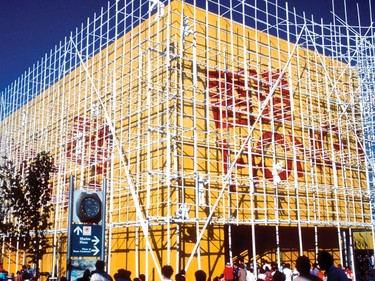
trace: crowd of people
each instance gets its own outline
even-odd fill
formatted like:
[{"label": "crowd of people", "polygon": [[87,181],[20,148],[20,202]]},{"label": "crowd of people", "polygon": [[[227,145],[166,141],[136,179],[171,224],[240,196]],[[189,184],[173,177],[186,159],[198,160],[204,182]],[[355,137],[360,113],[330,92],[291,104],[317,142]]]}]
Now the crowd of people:
[{"label": "crowd of people", "polygon": [[[283,263],[280,267],[275,263],[262,260],[262,263],[255,267],[256,272],[255,274],[253,264],[245,264],[241,259],[236,263],[232,264],[228,261],[221,275],[214,278],[213,281],[350,281],[354,280],[354,275],[352,269],[348,266],[344,268],[339,264],[335,267],[333,257],[328,251],[322,251],[318,253],[318,259],[316,263],[311,263],[309,258],[305,256],[300,256],[296,259],[294,269],[292,270],[290,263]],[[359,278],[356,280],[368,281],[368,271],[375,267],[366,256],[359,263]]]},{"label": "crowd of people", "polygon": [[[275,263],[264,260],[254,268],[252,264],[246,264],[241,258],[235,263],[227,262],[221,275],[213,278],[213,281],[350,281],[355,280],[353,272],[349,266],[344,268],[339,264],[335,267],[333,257],[328,251],[322,251],[318,253],[318,261],[312,264],[307,256],[300,256],[296,259],[294,269],[292,270],[290,263],[283,263],[280,267]],[[96,269],[91,272],[88,268],[84,271],[82,276],[77,279],[77,281],[145,281],[145,275],[141,274],[137,277],[131,278],[131,271],[124,269],[120,269],[112,276],[105,271],[105,265],[104,261],[98,260],[95,265]],[[16,275],[10,274],[4,270],[2,264],[0,264],[0,281],[37,281],[36,272],[30,265],[24,265],[21,270],[17,271]],[[374,255],[370,256],[362,256],[358,257],[358,268],[359,278],[356,280],[368,281],[368,271],[375,268],[375,260]],[[161,270],[163,281],[172,281],[174,276],[174,281],[186,281],[185,272],[186,271],[182,270],[173,276],[174,271],[171,265],[164,265]],[[202,270],[197,270],[194,275],[196,281],[207,281],[207,274]],[[59,281],[64,281],[67,279],[63,276]]]},{"label": "crowd of people", "polygon": [[0,264],[0,281],[28,281],[37,280],[36,275],[35,269],[33,268],[29,265],[23,265],[21,270],[17,271],[15,276],[14,273],[9,273],[5,270],[4,269],[2,264]]},{"label": "crowd of people", "polygon": [[[77,281],[145,281],[145,275],[141,274],[139,276],[132,279],[130,271],[124,269],[120,269],[114,274],[113,278],[107,273],[105,272],[104,267],[104,261],[97,261],[95,267],[96,265],[96,270],[90,273],[89,269],[85,271],[82,277],[78,278]],[[173,276],[174,270],[172,266],[168,265],[164,265],[161,270],[161,273],[163,277],[163,281],[173,281]],[[195,273],[195,281],[206,281],[207,277],[206,273],[202,270],[197,270]],[[185,272],[186,271],[182,270],[174,276],[176,281],[186,281]]]}]

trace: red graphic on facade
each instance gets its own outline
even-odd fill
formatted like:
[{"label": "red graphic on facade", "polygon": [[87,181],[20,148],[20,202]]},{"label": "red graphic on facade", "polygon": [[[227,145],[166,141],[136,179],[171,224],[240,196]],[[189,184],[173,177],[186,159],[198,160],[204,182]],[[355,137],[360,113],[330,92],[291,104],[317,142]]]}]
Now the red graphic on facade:
[{"label": "red graphic on facade", "polygon": [[[267,131],[269,132],[264,132],[258,144],[254,149],[254,152],[260,154],[264,154],[265,151],[267,151],[269,146],[273,145],[281,150],[290,156],[286,158],[286,163],[281,163],[283,164],[282,169],[277,173],[281,180],[286,180],[294,169],[293,164],[293,145],[298,147],[302,144],[296,139],[293,140],[292,136],[289,136],[289,144],[287,138],[280,134],[276,132],[271,132]],[[264,158],[260,157],[260,160],[257,164],[255,159],[253,159],[254,166],[265,167],[263,174],[266,179],[272,180],[274,177],[274,166],[278,163],[273,163],[273,167],[267,167],[267,165],[264,165]],[[296,169],[298,178],[303,176],[303,168],[301,164],[301,160],[299,155],[295,155],[296,161]],[[262,168],[258,168],[253,171],[255,176],[257,171]],[[272,154],[267,157],[271,158]]]},{"label": "red graphic on facade", "polygon": [[[253,125],[256,117],[253,111],[253,103],[257,103],[258,108],[264,103],[272,88],[275,86],[275,93],[268,104],[264,108],[261,119],[262,124],[270,124],[272,115],[274,120],[291,120],[290,103],[290,93],[288,89],[288,84],[285,78],[280,76],[281,74],[277,72],[266,72],[259,74],[255,70],[250,70],[247,76],[248,80],[247,85],[245,82],[246,76],[244,70],[241,70],[237,73],[222,71],[210,71],[208,83],[211,107],[216,129],[227,130],[234,127],[248,127]],[[220,146],[222,147],[223,169],[226,174],[231,163],[230,154],[230,149],[226,140],[219,140]],[[243,169],[249,162],[247,155],[248,148],[245,148],[237,159],[235,169]],[[292,168],[293,159],[288,159],[286,168],[278,174],[283,181],[287,178]],[[277,133],[276,138],[277,143],[287,143],[282,135]],[[272,179],[272,172],[268,169],[264,171],[264,176],[268,179]],[[262,147],[268,137],[266,132],[259,145]],[[301,165],[297,165],[297,169],[302,169]],[[256,168],[254,175],[258,173]],[[255,149],[261,149],[260,146]],[[253,163],[256,160],[252,159]]]},{"label": "red graphic on facade", "polygon": [[94,120],[89,120],[83,117],[76,116],[73,121],[73,126],[67,146],[67,158],[79,164],[83,164],[92,166],[93,172],[95,174],[106,174],[107,169],[110,161],[112,144],[112,135],[108,124],[102,124]]},{"label": "red graphic on facade", "polygon": [[[252,69],[245,75],[244,70],[240,70],[236,73],[225,71],[209,71],[208,83],[211,108],[216,129],[225,130],[235,127],[245,127],[249,128],[254,124],[257,113],[254,109],[260,108],[268,97],[272,89],[274,90],[272,97],[265,106],[260,119],[261,124],[271,124],[271,119],[275,124],[287,121],[292,121],[291,104],[291,97],[287,80],[277,71],[258,73]],[[252,163],[254,167],[254,176],[262,175],[267,179],[272,180],[275,175],[275,167],[268,167],[263,158],[256,160],[257,155],[263,155],[273,141],[275,147],[284,148],[282,160],[285,160],[284,167],[277,173],[281,180],[286,180],[291,173],[295,169],[299,178],[303,176],[303,166],[299,155],[306,155],[321,170],[323,165],[332,166],[334,162],[337,169],[342,169],[341,159],[334,159],[336,152],[350,151],[348,143],[340,133],[337,126],[328,125],[319,130],[309,129],[309,138],[310,146],[307,151],[300,139],[292,137],[292,132],[286,130],[287,137],[283,134],[268,132],[264,132],[254,149]],[[231,161],[231,150],[226,140],[218,140],[221,148],[223,161],[223,171],[227,174]],[[237,170],[243,168],[249,164],[248,153],[248,148],[246,147],[236,161],[235,166]],[[364,157],[364,152],[358,145],[357,152],[360,158]],[[298,154],[293,157],[292,146]],[[293,163],[295,158],[296,162],[295,168]],[[232,157],[237,154],[233,152]],[[247,76],[247,83],[244,82]]]},{"label": "red graphic on facade", "polygon": [[249,114],[252,112],[252,105],[250,97],[251,94],[245,88],[244,77],[239,73],[232,73],[221,71],[210,71],[208,84],[210,90],[209,94],[210,98],[211,107],[213,114],[215,125],[217,129],[223,129],[235,126],[246,125],[244,126],[251,125],[255,121],[254,117]]}]

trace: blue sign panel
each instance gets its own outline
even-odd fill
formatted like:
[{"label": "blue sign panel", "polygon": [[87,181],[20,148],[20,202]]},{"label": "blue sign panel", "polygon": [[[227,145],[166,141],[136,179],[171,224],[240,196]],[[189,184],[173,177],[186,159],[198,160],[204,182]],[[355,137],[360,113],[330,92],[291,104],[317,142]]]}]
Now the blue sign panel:
[{"label": "blue sign panel", "polygon": [[102,226],[100,225],[76,224],[72,224],[71,247],[71,256],[82,257],[101,257],[101,252],[103,240],[102,235]]}]

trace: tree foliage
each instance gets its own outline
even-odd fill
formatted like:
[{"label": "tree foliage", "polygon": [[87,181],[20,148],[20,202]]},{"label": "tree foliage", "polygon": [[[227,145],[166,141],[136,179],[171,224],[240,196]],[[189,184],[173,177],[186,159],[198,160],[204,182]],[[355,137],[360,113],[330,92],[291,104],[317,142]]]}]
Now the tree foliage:
[{"label": "tree foliage", "polygon": [[22,179],[16,168],[13,163],[4,157],[1,162],[0,167],[0,217],[2,218],[0,221],[0,238],[2,243],[4,238],[10,238],[16,236],[17,231],[15,218],[11,216],[13,208],[16,204],[17,199],[19,195],[20,186],[22,186]]},{"label": "tree foliage", "polygon": [[29,161],[24,161],[17,170],[11,161],[6,160],[0,167],[0,172],[1,194],[7,194],[4,199],[0,199],[6,202],[4,213],[10,220],[14,224],[10,226],[5,225],[1,226],[0,232],[7,233],[6,237],[12,237],[17,236],[22,243],[25,250],[30,260],[38,265],[38,261],[42,258],[46,251],[50,246],[45,232],[52,227],[53,223],[50,218],[53,211],[51,181],[54,169],[53,158],[48,152],[41,152]]}]

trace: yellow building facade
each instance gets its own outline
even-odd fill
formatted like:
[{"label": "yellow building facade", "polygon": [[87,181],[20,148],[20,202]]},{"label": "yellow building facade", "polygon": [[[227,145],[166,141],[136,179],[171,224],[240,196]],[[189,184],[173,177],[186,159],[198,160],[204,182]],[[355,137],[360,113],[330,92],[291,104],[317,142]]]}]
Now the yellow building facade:
[{"label": "yellow building facade", "polygon": [[[132,277],[145,273],[147,280],[159,280],[162,265],[171,264],[177,272],[184,268],[190,280],[197,269],[205,269],[210,279],[221,274],[226,261],[236,262],[241,257],[247,262],[271,260],[280,265],[284,262],[293,263],[298,255],[307,254],[313,262],[318,251],[324,249],[333,253],[338,264],[353,265],[356,252],[353,232],[368,231],[368,250],[373,251],[374,240],[368,169],[370,159],[366,155],[362,106],[360,102],[361,76],[358,68],[347,62],[338,54],[343,41],[328,36],[309,20],[303,19],[289,9],[266,2],[258,7],[243,1],[236,6],[218,2],[199,7],[179,1],[168,3],[154,0],[154,4],[133,7],[126,1],[123,7],[118,1],[87,23],[86,27],[67,38],[39,63],[34,75],[25,75],[16,83],[2,93],[1,148],[16,162],[31,157],[41,151],[50,151],[54,157],[57,169],[53,183],[55,211],[55,227],[49,233],[54,246],[41,263],[42,270],[58,277],[65,275],[67,263],[69,180],[73,175],[76,190],[101,191],[103,178],[107,180],[105,254],[108,271],[113,275],[120,267],[132,271]],[[13,272],[25,262],[21,249],[2,253],[3,263]],[[347,45],[346,49],[362,47]]]}]

